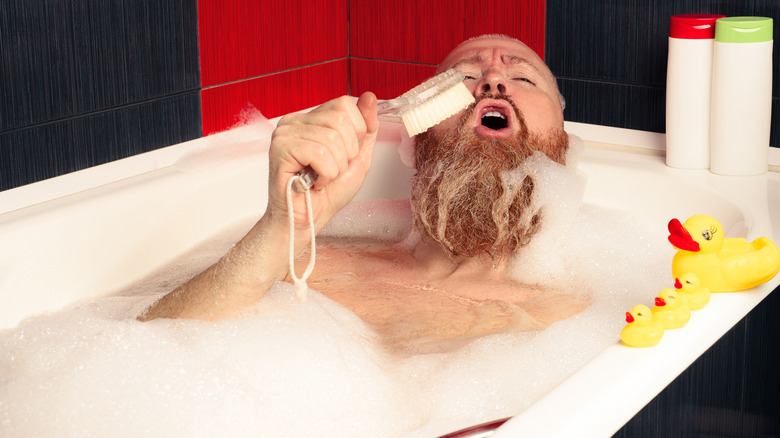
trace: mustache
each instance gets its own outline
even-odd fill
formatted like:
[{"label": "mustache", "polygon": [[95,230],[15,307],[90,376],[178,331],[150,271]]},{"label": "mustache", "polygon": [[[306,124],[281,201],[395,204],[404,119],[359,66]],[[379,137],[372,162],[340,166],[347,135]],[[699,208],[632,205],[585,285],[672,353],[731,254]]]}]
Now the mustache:
[{"label": "mustache", "polygon": [[477,105],[483,100],[488,99],[497,100],[501,100],[505,101],[510,105],[518,119],[524,119],[522,112],[520,110],[510,96],[502,93],[496,93],[484,92],[475,97],[475,101],[467,107],[466,113],[471,113],[475,110]]}]

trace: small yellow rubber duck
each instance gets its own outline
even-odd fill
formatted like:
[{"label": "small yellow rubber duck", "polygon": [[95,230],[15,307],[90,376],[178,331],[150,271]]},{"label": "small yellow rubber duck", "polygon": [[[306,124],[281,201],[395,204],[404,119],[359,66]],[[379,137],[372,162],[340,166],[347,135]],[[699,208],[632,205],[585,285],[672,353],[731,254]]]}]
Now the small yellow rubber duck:
[{"label": "small yellow rubber duck", "polygon": [[626,313],[626,322],[628,323],[622,330],[620,336],[623,342],[627,345],[633,347],[648,347],[656,345],[660,342],[664,332],[663,325],[659,322],[653,320],[653,315],[648,307],[640,304],[633,307],[631,311]]},{"label": "small yellow rubber duck", "polygon": [[675,278],[681,278],[683,274],[691,272],[697,274],[701,282],[701,286],[706,288],[711,292],[730,292],[748,289],[770,280],[780,271],[780,250],[768,237],[761,237],[749,243],[743,238],[725,238],[721,224],[711,216],[696,214],[681,224],[679,220],[673,218],[668,225],[670,243],[678,250],[672,261],[672,273]]},{"label": "small yellow rubber duck", "polygon": [[680,295],[685,297],[686,304],[690,310],[698,310],[706,306],[710,299],[710,291],[705,287],[701,287],[701,282],[698,276],[692,272],[683,274],[680,278],[675,278],[675,288],[680,291]]},{"label": "small yellow rubber duck", "polygon": [[676,329],[685,326],[690,319],[691,315],[691,311],[685,301],[685,297],[679,296],[676,290],[671,288],[666,288],[661,291],[655,299],[655,305],[651,311],[653,317],[653,321],[657,321],[661,323],[665,329]]}]

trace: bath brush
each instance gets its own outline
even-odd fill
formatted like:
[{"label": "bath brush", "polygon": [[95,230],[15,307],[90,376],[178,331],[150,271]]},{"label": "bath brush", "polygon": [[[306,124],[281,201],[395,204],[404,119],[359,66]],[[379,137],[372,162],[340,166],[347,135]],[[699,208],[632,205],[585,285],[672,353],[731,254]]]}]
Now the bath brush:
[{"label": "bath brush", "polygon": [[[400,119],[410,137],[424,132],[463,109],[475,101],[474,97],[463,83],[464,75],[460,72],[450,69],[426,81],[396,98],[391,100],[380,102],[377,106],[377,114],[385,118]],[[300,193],[310,188],[316,181],[318,174],[308,166],[298,173],[299,178],[293,188]]]}]

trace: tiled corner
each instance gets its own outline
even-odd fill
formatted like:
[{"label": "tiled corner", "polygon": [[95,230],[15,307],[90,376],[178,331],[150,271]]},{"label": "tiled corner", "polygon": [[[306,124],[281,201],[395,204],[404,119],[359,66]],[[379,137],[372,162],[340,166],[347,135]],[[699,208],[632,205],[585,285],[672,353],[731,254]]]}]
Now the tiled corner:
[{"label": "tiled corner", "polygon": [[207,135],[225,130],[245,121],[246,116],[255,116],[257,110],[268,119],[294,111],[307,108],[347,93],[347,79],[348,63],[346,59],[324,63],[205,89],[201,93],[203,112],[203,134]]}]

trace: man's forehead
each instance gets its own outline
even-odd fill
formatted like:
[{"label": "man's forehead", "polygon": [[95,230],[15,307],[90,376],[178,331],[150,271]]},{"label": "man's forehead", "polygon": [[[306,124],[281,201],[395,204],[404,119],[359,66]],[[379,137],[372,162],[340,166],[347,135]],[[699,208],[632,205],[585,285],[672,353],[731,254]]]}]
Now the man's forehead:
[{"label": "man's forehead", "polygon": [[520,41],[508,38],[481,38],[463,43],[448,54],[437,69],[437,73],[452,68],[457,64],[464,63],[469,63],[478,64],[483,61],[483,57],[489,56],[492,51],[498,48],[503,61],[508,64],[513,63],[526,63],[542,74],[546,81],[554,84],[554,78],[546,64],[532,49]]},{"label": "man's forehead", "polygon": [[519,59],[524,59],[538,61],[543,63],[536,53],[526,45],[519,41],[507,38],[481,38],[463,43],[450,52],[441,63],[441,67],[451,68],[455,64],[468,58],[474,58],[483,55],[492,50],[499,49],[504,57],[513,57]]}]

